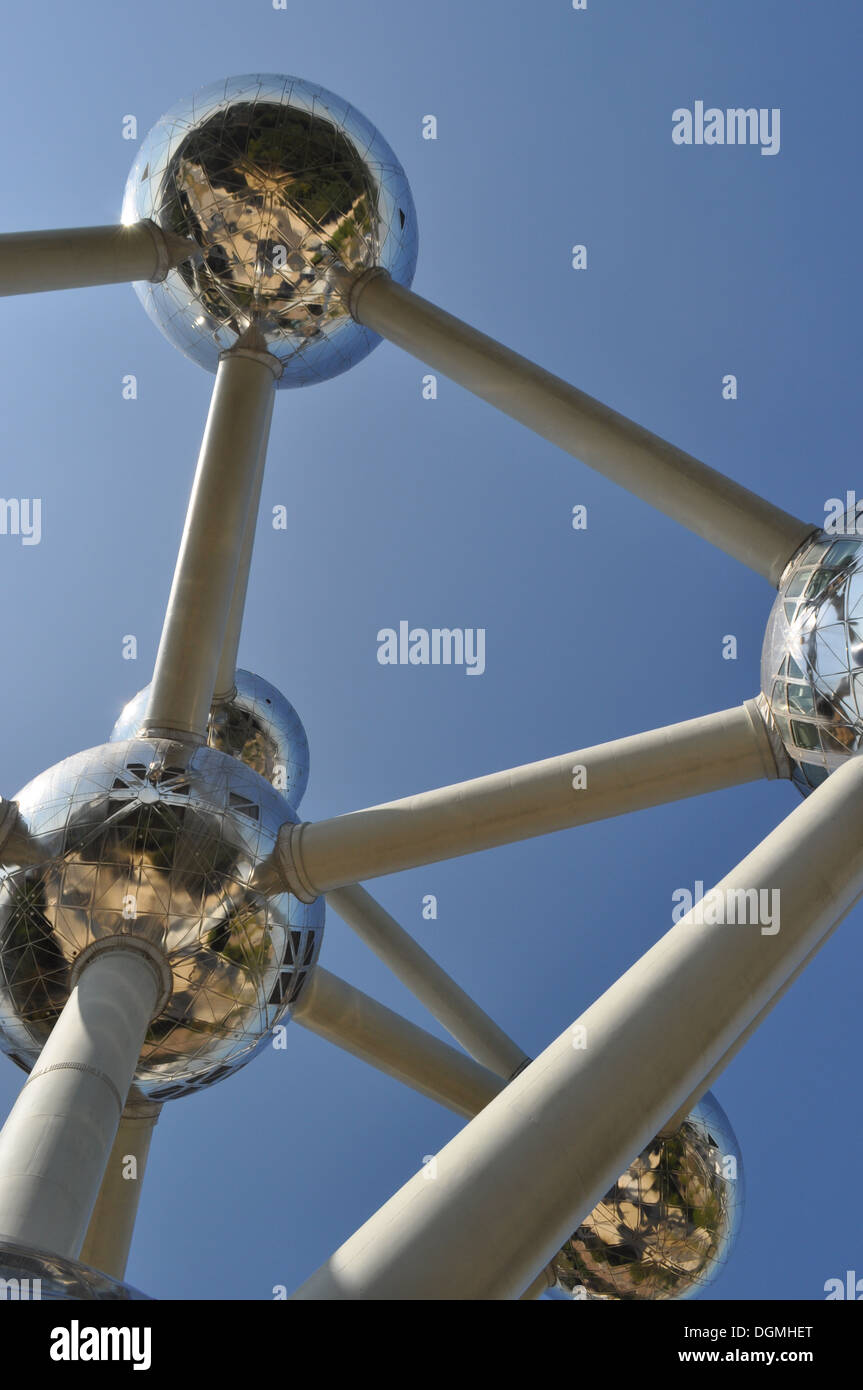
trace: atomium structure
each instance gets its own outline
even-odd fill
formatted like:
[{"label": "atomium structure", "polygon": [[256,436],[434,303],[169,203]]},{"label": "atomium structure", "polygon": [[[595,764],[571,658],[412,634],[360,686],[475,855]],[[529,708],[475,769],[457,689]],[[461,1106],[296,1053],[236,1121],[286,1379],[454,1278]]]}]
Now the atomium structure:
[{"label": "atomium structure", "polygon": [[[247,1065],[290,1018],[451,1109],[468,1121],[435,1158],[435,1182],[418,1172],[293,1294],[299,1299],[665,1299],[697,1296],[730,1254],[742,1207],[742,1166],[732,1129],[709,1089],[863,892],[863,859],[856,834],[863,789],[863,540],[826,532],[792,516],[412,293],[417,223],[407,177],[389,145],[360,113],[327,90],[296,78],[253,74],[214,84],[167,113],[145,139],[128,178],[121,225],[0,236],[0,290],[4,295],[128,281],[165,337],[216,378],[152,680],[126,707],[104,745],[71,755],[0,804],[0,1045],[28,1077],[0,1133],[0,1277],[58,1299],[136,1299],[124,1280],[140,1184],[121,1181],[123,1158],[134,1154],[141,1175],[160,1108]],[[764,644],[760,693],[740,706],[311,824],[300,819],[310,751],[298,713],[267,680],[236,666],[275,389],[325,383],[385,340],[396,344],[761,574],[778,589]],[[364,880],[761,778],[791,779],[805,796],[769,836],[533,1061],[366,891]],[[447,1045],[326,970],[320,962],[326,901],[415,995],[458,1044]],[[757,912],[764,889],[781,897],[781,931],[763,931]]]}]

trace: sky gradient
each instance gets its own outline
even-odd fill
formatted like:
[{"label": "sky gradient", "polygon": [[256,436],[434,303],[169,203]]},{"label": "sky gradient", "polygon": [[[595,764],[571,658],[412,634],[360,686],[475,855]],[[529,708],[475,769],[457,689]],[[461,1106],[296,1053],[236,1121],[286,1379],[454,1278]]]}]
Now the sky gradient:
[{"label": "sky gradient", "polygon": [[[731,0],[721,6],[593,0],[579,13],[566,0],[351,4],[274,8],[268,0],[19,7],[0,56],[5,188],[0,231],[116,221],[137,142],[122,139],[123,117],[136,115],[139,139],[173,102],[219,77],[253,71],[297,73],[344,95],[377,125],[407,168],[421,234],[416,290],[808,521],[823,522],[825,502],[857,484],[860,426],[858,75],[863,16],[850,0],[823,7]],[[734,705],[758,692],[760,646],[772,598],[768,583],[443,379],[435,402],[422,399],[423,366],[385,343],[345,377],[278,395],[240,661],[286,693],[309,732],[312,774],[302,816],[318,819]],[[6,656],[0,793],[7,796],[62,757],[104,741],[124,702],[149,681],[212,381],[161,338],[126,285],[3,301],[2,496],[43,499],[41,544],[0,535]],[[288,1044],[203,1095],[166,1106],[155,1135],[127,1278],[158,1298],[270,1299],[274,1285],[296,1286],[460,1127],[458,1119],[295,1026]],[[719,879],[799,801],[790,784],[765,782],[380,880],[371,891],[529,1053],[536,1054],[670,926],[674,890]],[[714,1087],[742,1145],[748,1200],[739,1244],[707,1298],[822,1299],[825,1281],[862,1266],[859,1220],[847,1189],[863,1140],[858,1094],[863,909],[858,908]],[[486,629],[485,672],[378,664],[376,633],[400,623]],[[781,150],[675,145],[671,112],[695,104],[781,108]],[[434,1032],[441,1030],[332,914],[321,963]],[[0,1112],[13,1103],[21,1073],[0,1060]],[[724,374],[738,376],[739,399],[722,400]],[[438,920],[422,920],[423,895],[438,896]],[[571,269],[572,245],[587,246],[587,270]],[[571,529],[574,505],[588,506],[587,530]],[[137,635],[138,661],[123,660],[124,635]],[[138,400],[122,399],[125,374],[137,375]],[[438,140],[421,138],[425,115],[438,117]],[[288,507],[287,531],[268,524],[278,504]],[[725,635],[737,636],[738,660],[722,659]]]}]

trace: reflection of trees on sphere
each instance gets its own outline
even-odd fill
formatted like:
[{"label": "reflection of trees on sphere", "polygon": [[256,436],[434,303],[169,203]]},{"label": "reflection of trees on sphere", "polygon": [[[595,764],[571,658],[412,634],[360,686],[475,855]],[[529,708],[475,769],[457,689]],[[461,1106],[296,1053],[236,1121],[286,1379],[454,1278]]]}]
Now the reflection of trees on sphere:
[{"label": "reflection of trees on sphere", "polygon": [[306,906],[287,892],[266,892],[257,884],[273,857],[278,829],[294,814],[282,795],[242,762],[214,749],[155,739],[129,739],[77,754],[37,777],[17,795],[22,838],[36,852],[27,863],[8,860],[0,873],[0,1046],[27,1070],[35,1063],[69,995],[75,960],[96,941],[125,936],[143,938],[164,950],[172,976],[171,996],[148,1030],[135,1076],[138,1093],[157,1100],[170,1099],[222,1078],[252,1059],[297,999],[321,946],[323,901]]},{"label": "reflection of trees on sphere", "polygon": [[374,348],[379,338],[354,321],[330,273],[338,268],[358,272],[380,266],[402,285],[411,283],[416,259],[416,217],[406,176],[388,144],[361,114],[331,92],[296,78],[255,74],[212,85],[167,113],[146,137],[128,178],[123,213],[125,223],[149,218],[170,232],[196,241],[202,257],[182,262],[160,283],[135,286],[151,317],[172,341],[201,365],[215,371],[219,355],[252,326],[264,337],[268,351],[283,363],[282,387],[308,384],[342,372]]},{"label": "reflection of trees on sphere", "polygon": [[696,1295],[713,1279],[730,1252],[742,1213],[743,1179],[739,1150],[727,1117],[709,1092],[674,1133],[654,1140],[629,1167],[605,1198],[598,1204],[551,1263],[558,1280],[556,1296],[608,1300],[678,1300]]}]

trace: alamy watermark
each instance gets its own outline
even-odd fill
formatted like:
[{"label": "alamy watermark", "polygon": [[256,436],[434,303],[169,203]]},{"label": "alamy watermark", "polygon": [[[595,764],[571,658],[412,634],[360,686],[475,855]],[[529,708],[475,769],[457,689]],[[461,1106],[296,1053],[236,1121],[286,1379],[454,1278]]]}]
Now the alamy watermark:
[{"label": "alamy watermark", "polygon": [[28,1278],[0,1278],[0,1301],[41,1301],[42,1294],[41,1289],[42,1283],[41,1278],[32,1279]]},{"label": "alamy watermark", "polygon": [[0,498],[0,536],[10,535],[19,536],[23,545],[32,546],[40,544],[42,536],[42,500],[38,498],[14,498],[6,499]]},{"label": "alamy watermark", "polygon": [[50,1360],[70,1362],[119,1361],[132,1363],[133,1370],[149,1370],[152,1363],[152,1330],[148,1327],[81,1326],[79,1320],[73,1319],[68,1327],[60,1325],[51,1331]]},{"label": "alamy watermark", "polygon": [[383,628],[377,632],[377,660],[380,665],[463,665],[467,675],[482,675],[485,669],[486,633],[485,628],[432,628],[411,628],[407,620],[401,620],[397,629]]},{"label": "alamy watermark", "polygon": [[844,499],[834,497],[826,499],[824,506],[825,515],[824,532],[841,537],[863,537],[863,498],[858,500],[855,490],[847,490]]},{"label": "alamy watermark", "polygon": [[693,925],[759,925],[762,935],[776,935],[780,929],[780,890],[763,888],[710,889],[705,895],[703,881],[695,881],[694,890],[680,887],[672,892],[672,922],[677,923],[689,914]]},{"label": "alamy watermark", "polygon": [[760,154],[772,156],[779,153],[781,140],[780,132],[781,118],[780,108],[705,108],[704,101],[696,100],[693,109],[677,108],[672,112],[672,141],[678,145],[760,145]]},{"label": "alamy watermark", "polygon": [[823,1286],[827,1301],[840,1300],[863,1301],[863,1278],[858,1278],[855,1270],[846,1270],[844,1279],[836,1277],[828,1279]]}]

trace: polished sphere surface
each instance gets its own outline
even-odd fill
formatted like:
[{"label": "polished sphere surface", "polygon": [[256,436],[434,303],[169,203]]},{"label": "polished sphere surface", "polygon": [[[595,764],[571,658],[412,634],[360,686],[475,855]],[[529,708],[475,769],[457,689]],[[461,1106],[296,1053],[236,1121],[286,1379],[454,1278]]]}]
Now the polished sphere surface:
[{"label": "polished sphere surface", "polygon": [[656,1139],[638,1156],[551,1263],[558,1285],[550,1296],[590,1300],[680,1300],[696,1297],[715,1276],[728,1257],[738,1229],[743,1203],[743,1174],[739,1148],[727,1117],[710,1092],[705,1095],[676,1132]]},{"label": "polished sphere surface", "polygon": [[174,978],[171,997],[148,1031],[135,1077],[139,1093],[154,1100],[170,1099],[221,1079],[250,1060],[270,1040],[272,1027],[288,1016],[321,947],[323,900],[307,906],[280,889],[271,867],[279,827],[296,816],[277,791],[240,761],[214,749],[165,740],[135,739],[104,745],[69,758],[34,779],[18,794],[19,826],[5,847],[0,878],[0,1045],[20,1066],[32,1067],[68,997],[73,963],[88,944],[106,937],[141,936],[164,949]]},{"label": "polished sphere surface", "polygon": [[19,1301],[149,1301],[149,1297],[131,1286],[75,1260],[25,1246],[0,1235],[0,1280],[5,1281],[6,1299],[10,1297],[10,1280]]},{"label": "polished sphere surface", "polygon": [[[286,698],[270,683],[248,671],[237,669],[235,677],[235,693],[229,700],[214,706],[209,719],[207,734],[208,745],[241,760],[281,792],[293,809],[297,808],[307,787],[309,772],[309,750],[307,736],[297,712]],[[131,738],[138,733],[145,714],[150,687],[146,686],[125,706],[109,737],[110,743]]]},{"label": "polished sphere surface", "polygon": [[282,388],[313,384],[343,372],[367,355],[381,339],[352,319],[346,302],[332,282],[330,271],[344,268],[354,273],[380,266],[403,286],[412,283],[417,251],[416,215],[407,178],[391,147],[361,113],[327,89],[292,76],[252,74],[215,82],[169,110],[145,137],[128,177],[122,215],[126,225],[148,218],[165,230],[194,240],[202,256],[172,269],[160,284],[140,282],[135,288],[150,316],[169,340],[200,365],[215,372],[220,351],[231,348],[250,326],[263,335],[268,351],[283,364]]},{"label": "polished sphere surface", "polygon": [[762,654],[761,681],[772,720],[793,765],[793,780],[804,794],[823,782],[830,773],[863,747],[863,540],[853,536],[841,538],[821,532],[803,547],[785,573],[768,622]]}]

